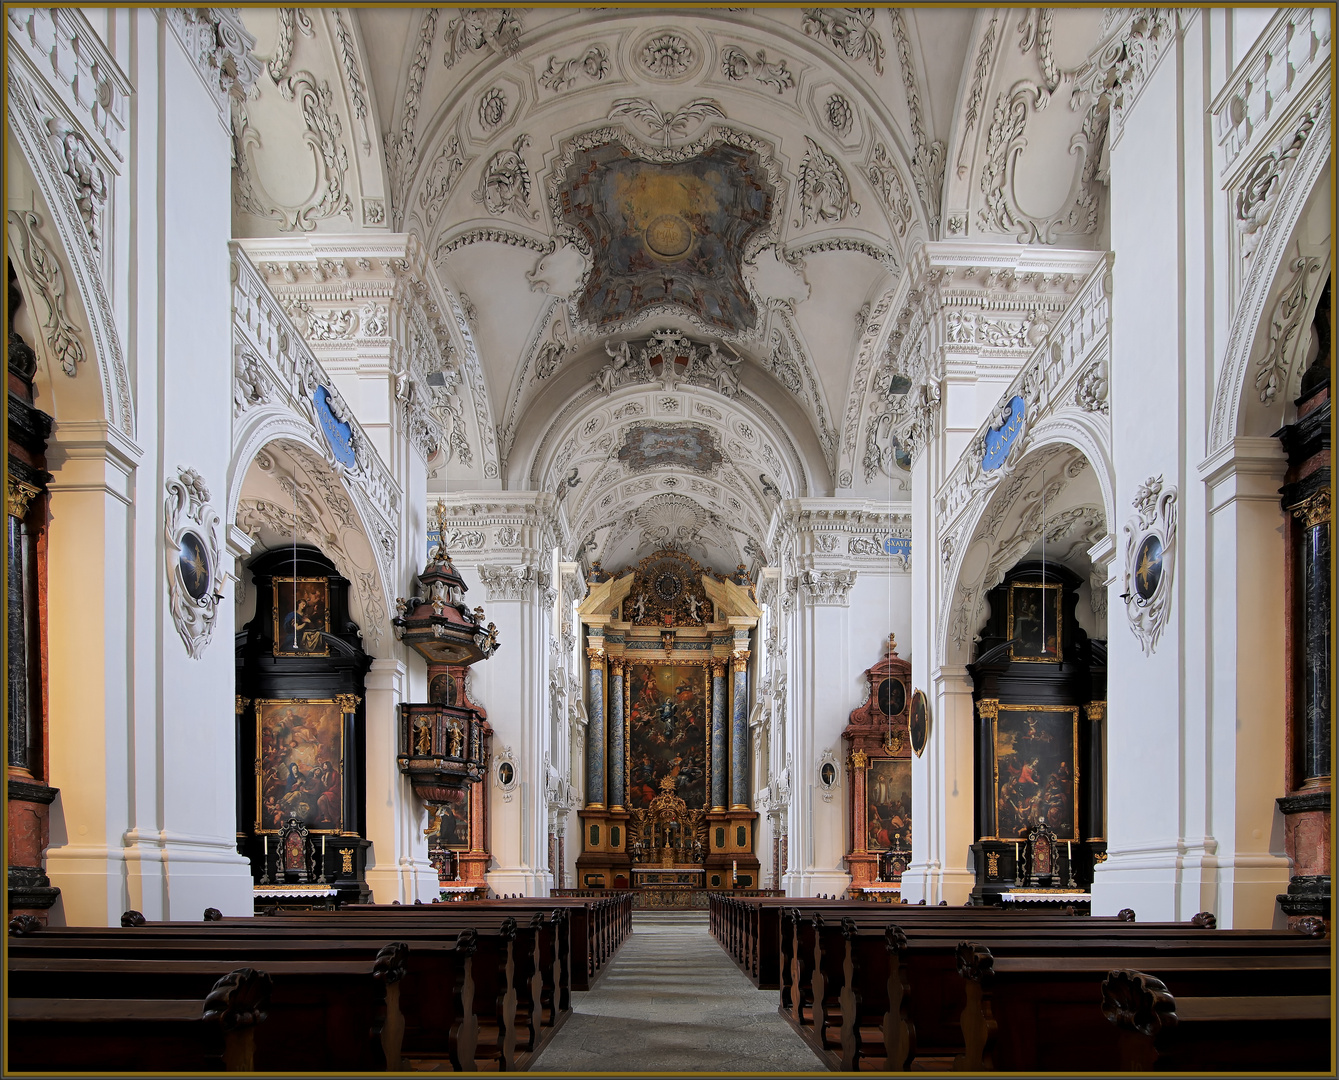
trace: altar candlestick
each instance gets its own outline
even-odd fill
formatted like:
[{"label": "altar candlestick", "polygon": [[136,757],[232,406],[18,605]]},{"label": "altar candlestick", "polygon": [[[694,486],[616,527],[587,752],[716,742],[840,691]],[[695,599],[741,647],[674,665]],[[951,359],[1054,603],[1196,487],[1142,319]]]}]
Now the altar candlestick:
[{"label": "altar candlestick", "polygon": [[732,861],[732,884],[737,878],[737,860]]},{"label": "altar candlestick", "polygon": [[268,835],[263,836],[264,854],[267,859],[268,856]]},{"label": "altar candlestick", "polygon": [[1067,841],[1067,858],[1072,864],[1072,841]]}]

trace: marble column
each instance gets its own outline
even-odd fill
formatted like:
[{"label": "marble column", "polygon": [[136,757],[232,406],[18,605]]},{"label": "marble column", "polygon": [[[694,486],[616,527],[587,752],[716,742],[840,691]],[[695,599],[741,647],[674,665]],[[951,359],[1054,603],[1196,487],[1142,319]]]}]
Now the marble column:
[{"label": "marble column", "polygon": [[586,807],[591,808],[604,808],[605,768],[605,719],[604,682],[605,655],[602,647],[589,647],[587,653],[589,662],[588,689],[588,721],[586,735]]},{"label": "marble column", "polygon": [[38,492],[32,486],[10,478],[8,506],[8,592],[7,615],[8,637],[8,714],[9,736],[8,767],[30,774],[29,752],[32,745],[28,699],[29,680],[28,635],[31,565],[28,555],[27,532],[24,520],[30,501]]},{"label": "marble column", "polygon": [[623,810],[625,799],[625,739],[624,704],[624,666],[622,660],[612,660],[610,664],[609,752],[610,758],[608,766],[609,782],[609,798],[612,809]]},{"label": "marble column", "polygon": [[1330,581],[1331,542],[1330,527],[1330,489],[1324,487],[1292,510],[1305,527],[1302,545],[1303,662],[1302,704],[1303,708],[1302,775],[1299,780],[1304,784],[1330,775],[1330,711],[1329,688],[1331,664],[1330,616],[1331,612]]},{"label": "marble column", "polygon": [[724,661],[712,661],[711,743],[711,810],[726,810],[727,779],[726,726],[726,682]]},{"label": "marble column", "polygon": [[731,755],[731,809],[749,809],[749,766],[748,689],[748,678],[747,667],[749,654],[745,652],[736,653],[732,661],[734,678]]}]

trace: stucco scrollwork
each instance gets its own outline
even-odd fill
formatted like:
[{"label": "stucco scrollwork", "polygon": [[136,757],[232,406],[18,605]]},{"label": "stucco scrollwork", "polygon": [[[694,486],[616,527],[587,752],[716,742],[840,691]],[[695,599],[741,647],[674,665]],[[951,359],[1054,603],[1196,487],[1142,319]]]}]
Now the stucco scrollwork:
[{"label": "stucco scrollwork", "polygon": [[538,77],[539,85],[557,94],[574,87],[583,77],[593,82],[601,81],[608,74],[611,64],[608,47],[601,43],[595,43],[588,47],[585,52],[562,61],[554,54],[549,57],[547,67]]},{"label": "stucco scrollwork", "polygon": [[811,606],[849,606],[849,595],[857,576],[857,570],[818,570],[806,569],[791,578],[787,588],[797,592],[805,603]]},{"label": "stucco scrollwork", "polygon": [[1177,520],[1177,490],[1160,476],[1150,478],[1138,488],[1133,501],[1135,513],[1124,527],[1126,551],[1123,599],[1131,627],[1146,655],[1151,655],[1170,618],[1175,564]]},{"label": "stucco scrollwork", "polygon": [[530,206],[531,182],[530,172],[522,155],[530,142],[529,136],[524,134],[517,137],[512,146],[498,151],[490,157],[484,168],[478,189],[473,194],[474,201],[482,204],[489,213],[496,216],[512,211],[529,220],[536,220],[539,213]]},{"label": "stucco scrollwork", "polygon": [[874,27],[875,9],[858,7],[838,8],[820,8],[802,8],[802,28],[806,34],[828,42],[852,61],[866,59],[872,64],[876,74],[882,75],[885,52],[881,37]]},{"label": "stucco scrollwork", "polygon": [[1299,337],[1308,308],[1308,300],[1312,293],[1313,279],[1320,267],[1320,259],[1300,255],[1289,264],[1292,275],[1284,286],[1270,314],[1267,350],[1256,361],[1255,385],[1261,402],[1267,406],[1272,404],[1285,385],[1300,342],[1306,339],[1303,335]]},{"label": "stucco scrollwork", "polygon": [[43,219],[31,210],[9,210],[8,216],[16,243],[17,253],[29,280],[33,283],[46,312],[41,324],[44,338],[52,356],[66,375],[72,377],[77,374],[78,364],[86,359],[85,349],[79,332],[71,320],[67,305],[67,286],[64,272],[58,259],[43,237],[41,231]]},{"label": "stucco scrollwork", "polygon": [[852,199],[849,183],[839,164],[812,139],[806,136],[808,148],[798,172],[798,196],[801,211],[800,219],[795,222],[796,227],[810,223],[834,223],[859,214],[860,205]]},{"label": "stucco scrollwork", "polygon": [[199,474],[188,468],[179,468],[177,475],[166,482],[164,537],[169,607],[174,624],[192,659],[199,659],[211,638],[221,594],[222,563],[219,542],[220,515],[209,505],[210,493]]},{"label": "stucco scrollwork", "polygon": [[78,129],[60,117],[47,118],[46,125],[62,171],[70,182],[76,205],[95,252],[101,253],[102,220],[109,193],[106,174],[98,161],[96,153]]},{"label": "stucco scrollwork", "polygon": [[528,565],[511,566],[507,565],[489,565],[485,564],[478,567],[479,576],[487,591],[487,598],[491,601],[520,601],[533,599],[534,586],[536,581],[535,569]]},{"label": "stucco scrollwork", "polygon": [[341,122],[333,107],[333,95],[327,80],[318,80],[310,71],[302,70],[285,80],[285,94],[296,100],[303,114],[304,130],[303,140],[312,151],[315,173],[311,195],[297,204],[282,204],[266,191],[258,176],[251,154],[261,146],[260,134],[249,122],[244,101],[234,104],[234,198],[239,209],[252,215],[277,221],[280,232],[312,231],[318,222],[341,214],[352,219],[352,201],[346,189],[346,177],[349,167],[347,152],[341,141]]},{"label": "stucco scrollwork", "polygon": [[726,118],[726,113],[718,101],[708,98],[698,98],[675,110],[664,112],[652,101],[646,97],[615,100],[608,114],[610,119],[620,116],[627,115],[643,123],[652,135],[663,137],[665,150],[670,149],[674,135],[685,136],[691,124],[704,122],[711,117]]}]

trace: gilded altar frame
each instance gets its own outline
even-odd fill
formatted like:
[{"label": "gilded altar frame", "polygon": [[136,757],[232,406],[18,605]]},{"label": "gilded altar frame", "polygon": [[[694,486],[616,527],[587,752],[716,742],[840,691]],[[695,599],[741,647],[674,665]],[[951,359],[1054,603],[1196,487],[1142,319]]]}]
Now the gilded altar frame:
[{"label": "gilded altar frame", "polygon": [[[631,670],[634,666],[659,667],[699,667],[703,669],[705,710],[704,767],[704,805],[693,809],[711,810],[712,753],[713,749],[712,714],[715,705],[712,686],[712,660],[699,658],[683,658],[668,654],[645,659],[631,657],[625,651],[610,659],[623,665],[623,723],[624,763],[623,790],[617,799],[610,793],[612,804],[630,808],[632,757],[631,728]],[[728,684],[725,689],[725,706],[730,704],[730,690]]]}]

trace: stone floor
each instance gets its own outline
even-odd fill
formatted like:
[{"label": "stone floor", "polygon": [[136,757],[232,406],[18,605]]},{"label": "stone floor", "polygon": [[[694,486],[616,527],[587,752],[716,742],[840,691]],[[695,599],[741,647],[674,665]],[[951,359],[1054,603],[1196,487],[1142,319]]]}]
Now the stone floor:
[{"label": "stone floor", "polygon": [[756,990],[709,934],[706,912],[633,912],[633,933],[591,992],[573,992],[574,1013],[532,1066],[531,1071],[592,1072],[797,1072],[826,1073],[825,1066],[778,1014],[778,992]]}]

